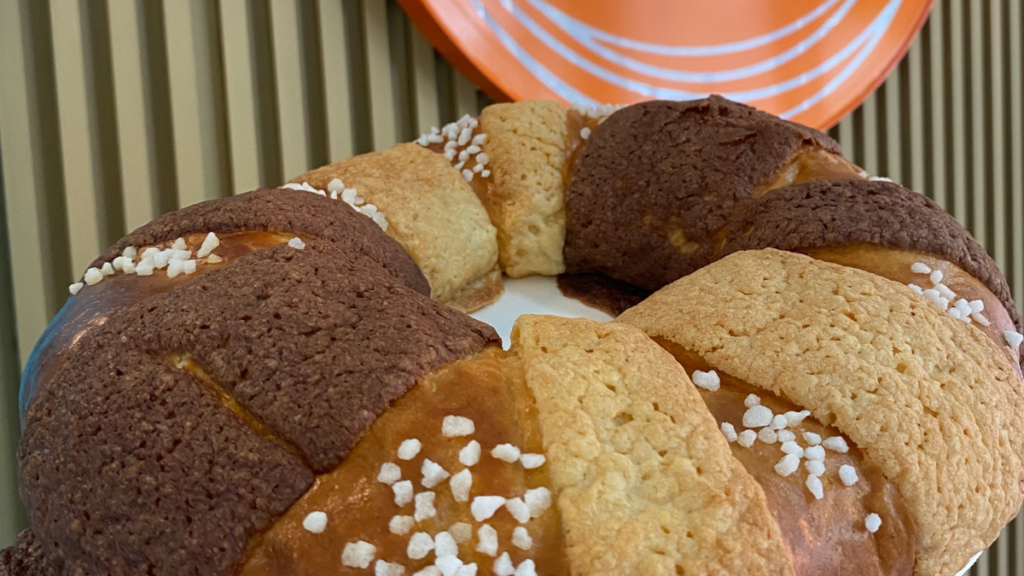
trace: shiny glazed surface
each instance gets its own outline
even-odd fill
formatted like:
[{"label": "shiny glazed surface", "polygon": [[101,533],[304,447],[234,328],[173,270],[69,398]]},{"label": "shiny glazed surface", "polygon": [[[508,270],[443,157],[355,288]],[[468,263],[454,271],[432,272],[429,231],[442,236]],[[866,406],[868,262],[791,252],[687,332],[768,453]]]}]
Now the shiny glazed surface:
[{"label": "shiny glazed surface", "polygon": [[[769,507],[780,526],[798,576],[862,576],[875,575],[898,576],[912,574],[915,559],[914,532],[911,519],[897,490],[863,452],[859,450],[847,439],[849,450],[845,455],[826,449],[823,499],[817,501],[804,484],[808,475],[802,458],[798,470],[785,478],[773,469],[785,454],[781,450],[781,442],[766,444],[759,439],[747,449],[736,442],[731,443],[733,454],[761,486],[766,495]],[[714,393],[698,387],[704,401],[719,423],[730,422],[740,433],[746,407],[743,402],[750,393],[758,394],[762,404],[777,414],[803,409],[771,393],[718,371],[722,387]],[[842,435],[840,431],[808,416],[801,424],[786,428],[795,434],[799,445],[806,448],[808,444],[803,438],[803,432],[814,432],[824,438]],[[659,343],[676,357],[691,376],[695,370],[709,371],[711,367],[699,357],[670,342],[659,339]],[[838,470],[843,464],[855,467],[860,480],[848,488],[840,480]],[[871,513],[877,513],[883,520],[879,531],[873,534],[866,530],[864,520]]]},{"label": "shiny glazed surface", "polygon": [[[546,465],[531,470],[493,458],[490,453],[495,444],[511,443],[526,453],[543,453],[534,402],[515,358],[506,358],[503,351],[492,349],[476,358],[457,362],[424,379],[374,422],[349,456],[338,468],[317,478],[313,487],[281,518],[251,546],[247,559],[237,572],[239,576],[320,576],[326,574],[366,574],[373,570],[342,566],[341,554],[347,542],[366,541],[376,546],[376,559],[404,565],[408,575],[434,563],[434,553],[421,560],[411,560],[406,553],[411,534],[421,531],[433,536],[459,521],[473,525],[473,538],[459,545],[459,558],[465,563],[476,562],[479,575],[491,574],[494,558],[475,550],[478,542],[477,530],[486,523],[498,531],[499,553],[507,551],[515,565],[528,558],[535,560],[539,575],[568,575],[560,520],[555,507],[524,524],[533,540],[533,548],[525,551],[511,545],[512,529],[519,525],[504,507],[491,518],[477,523],[469,511],[473,496],[522,497],[527,489],[550,485]],[[403,480],[412,480],[416,494],[433,490],[437,516],[417,522],[408,534],[398,535],[389,531],[389,521],[396,515],[414,515],[414,504],[396,505],[391,487],[377,480],[381,465],[390,461],[400,466]],[[472,439],[482,445],[481,461],[470,468],[473,478],[469,503],[455,502],[447,480],[430,490],[422,485],[421,465],[427,457],[453,475],[465,468],[459,461],[459,451]],[[441,435],[441,420],[452,414],[473,419],[477,430],[469,437],[446,438]],[[316,535],[303,528],[303,519],[314,510],[327,513],[327,530]],[[416,438],[422,442],[422,451],[409,461],[399,460],[395,451],[405,439]]]}]

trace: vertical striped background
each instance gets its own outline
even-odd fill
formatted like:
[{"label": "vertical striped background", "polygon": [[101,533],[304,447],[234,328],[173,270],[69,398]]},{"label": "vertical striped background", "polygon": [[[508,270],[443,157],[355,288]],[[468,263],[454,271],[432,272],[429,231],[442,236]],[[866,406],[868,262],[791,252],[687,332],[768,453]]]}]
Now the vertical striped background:
[{"label": "vertical striped background", "polygon": [[[66,299],[66,287],[105,246],[156,215],[201,200],[273,184],[334,159],[390,146],[485,105],[488,99],[436,54],[392,0],[0,0],[0,548],[12,540],[25,521],[17,500],[14,455],[18,432],[16,407],[18,371],[45,325]],[[1007,274],[1017,302],[1024,302],[1024,50],[1021,0],[937,0],[932,17],[902,63],[877,93],[831,131],[852,159],[873,174],[886,175],[932,197],[972,230]],[[973,575],[1024,575],[1024,521],[1015,521],[972,571]]]}]

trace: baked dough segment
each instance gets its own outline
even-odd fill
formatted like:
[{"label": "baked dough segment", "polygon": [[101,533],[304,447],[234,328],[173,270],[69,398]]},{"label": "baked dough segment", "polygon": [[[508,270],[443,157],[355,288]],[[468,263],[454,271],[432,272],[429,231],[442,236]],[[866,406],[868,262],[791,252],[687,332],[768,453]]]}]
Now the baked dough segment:
[{"label": "baked dough segment", "polygon": [[897,283],[860,270],[817,261],[805,256],[768,249],[736,253],[670,285],[619,317],[619,321],[642,328],[649,336],[664,338],[698,354],[715,367],[752,384],[771,391],[809,409],[818,420],[838,427],[874,460],[897,487],[910,510],[917,530],[916,574],[953,574],[997,537],[1001,528],[1018,512],[1024,495],[1024,389],[1008,357],[977,328],[951,318],[922,296]]},{"label": "baked dough segment", "polygon": [[586,320],[522,315],[514,327],[512,352],[521,358],[526,380],[535,397],[551,478],[566,535],[568,559],[573,573],[591,576],[703,574],[794,574],[777,522],[768,509],[763,491],[736,459],[689,378],[673,357],[635,328]]},{"label": "baked dough segment", "polygon": [[488,155],[492,181],[485,200],[490,215],[498,230],[501,265],[508,275],[515,278],[533,274],[556,275],[564,272],[563,248],[565,235],[564,188],[567,155],[566,110],[555,101],[536,100],[516,103],[495,104],[483,109],[480,118],[481,130],[488,138],[482,148]]},{"label": "baked dough segment", "polygon": [[387,233],[406,249],[429,281],[432,299],[468,313],[496,300],[502,292],[501,272],[498,266],[497,233],[483,206],[461,174],[453,168],[446,158],[416,144],[405,143],[383,151],[355,156],[314,170],[293,179],[295,183],[307,182],[315,188],[326,190],[331,180],[338,178],[381,211],[388,221]]}]

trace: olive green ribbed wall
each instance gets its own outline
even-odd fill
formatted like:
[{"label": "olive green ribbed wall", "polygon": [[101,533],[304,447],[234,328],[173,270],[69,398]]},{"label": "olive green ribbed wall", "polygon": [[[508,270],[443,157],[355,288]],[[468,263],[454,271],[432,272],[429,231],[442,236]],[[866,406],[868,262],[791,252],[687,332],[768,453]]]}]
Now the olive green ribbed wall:
[{"label": "olive green ribbed wall", "polygon": [[[66,298],[66,286],[101,250],[128,231],[159,214],[196,201],[274,184],[330,160],[389,146],[487,104],[487,99],[439,57],[392,0],[0,0],[0,420],[0,548],[8,543],[25,522],[17,502],[15,471],[17,375],[36,338]],[[930,22],[885,85],[832,131],[850,157],[873,173],[888,176],[936,199],[973,231],[1007,273],[1017,302],[1024,302],[1024,60],[1022,7],[1019,0],[937,0]],[[1012,524],[972,573],[1005,576],[1024,575],[1024,521]]]}]

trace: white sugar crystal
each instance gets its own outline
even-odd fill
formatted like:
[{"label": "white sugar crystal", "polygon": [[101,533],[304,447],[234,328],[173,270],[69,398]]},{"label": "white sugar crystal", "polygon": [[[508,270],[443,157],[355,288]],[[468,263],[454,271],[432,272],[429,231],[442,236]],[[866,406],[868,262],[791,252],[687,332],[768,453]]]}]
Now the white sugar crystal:
[{"label": "white sugar crystal", "polygon": [[748,408],[755,406],[760,405],[761,401],[759,397],[755,394],[749,394],[744,401],[744,405]]},{"label": "white sugar crystal", "polygon": [[1012,349],[1018,349],[1024,341],[1024,335],[1015,331],[1004,331],[1004,337],[1007,342]]},{"label": "white sugar crystal", "polygon": [[94,267],[90,267],[84,274],[84,280],[86,284],[92,286],[98,283],[103,280],[103,275],[99,268]]},{"label": "white sugar crystal", "polygon": [[543,514],[551,505],[552,501],[550,492],[545,486],[532,489],[528,489],[524,496],[524,500],[529,507],[532,518],[536,518]]},{"label": "white sugar crystal", "polygon": [[469,564],[465,564],[459,567],[454,576],[476,576],[477,572],[477,566],[474,562]]},{"label": "white sugar crystal", "polygon": [[417,532],[411,536],[407,548],[407,556],[412,559],[417,560],[425,558],[434,548],[434,540],[429,534],[422,532]]},{"label": "white sugar crystal", "polygon": [[522,498],[516,497],[517,498],[507,499],[505,503],[506,508],[514,519],[520,523],[525,523],[529,521],[531,517],[530,509],[529,507]]},{"label": "white sugar crystal", "polygon": [[528,531],[525,527],[519,526],[513,529],[512,544],[517,547],[524,550],[529,550],[533,545],[533,541]]},{"label": "white sugar crystal", "polygon": [[435,553],[438,558],[448,556],[458,556],[458,544],[455,538],[447,531],[441,531],[434,536],[434,545]]},{"label": "white sugar crystal", "polygon": [[399,535],[404,535],[409,533],[413,526],[415,521],[412,516],[402,515],[395,515],[389,522],[389,531],[394,534]]},{"label": "white sugar crystal", "polygon": [[384,463],[381,467],[377,480],[385,484],[391,485],[401,479],[401,470],[398,465],[391,463]]},{"label": "white sugar crystal", "polygon": [[422,443],[417,439],[413,438],[414,439],[408,439],[402,442],[399,447],[397,453],[398,458],[402,460],[410,460],[416,456],[420,451],[422,447]]},{"label": "white sugar crystal", "polygon": [[790,475],[799,468],[800,458],[793,454],[787,454],[776,464],[774,468],[777,474],[785,477]]},{"label": "white sugar crystal", "polygon": [[422,485],[427,488],[433,488],[441,483],[451,475],[438,464],[429,459],[425,459],[420,470],[423,476]]},{"label": "white sugar crystal", "polygon": [[450,415],[444,417],[442,424],[442,435],[445,437],[458,437],[470,435],[475,432],[475,425],[471,419],[459,416],[454,416]]},{"label": "white sugar crystal", "polygon": [[804,451],[803,457],[809,460],[816,460],[823,461],[825,458],[825,448],[819,445],[807,447]]},{"label": "white sugar crystal", "polygon": [[748,448],[753,445],[757,437],[757,433],[752,430],[744,430],[738,434],[737,442],[740,446]]},{"label": "white sugar crystal", "polygon": [[969,306],[973,314],[974,313],[978,313],[983,312],[985,308],[984,301],[980,300],[974,300],[969,302]]},{"label": "white sugar crystal", "polygon": [[212,264],[216,264],[222,262],[223,260],[224,259],[216,254],[210,254],[207,258],[207,262]]},{"label": "white sugar crystal", "polygon": [[476,173],[482,172],[483,168],[483,165],[479,164],[475,164],[472,170],[475,174]]},{"label": "white sugar crystal", "polygon": [[103,264],[100,270],[103,276],[107,276],[114,275],[115,271],[111,263],[107,262]]},{"label": "white sugar crystal", "polygon": [[535,469],[541,466],[545,463],[546,459],[543,454],[538,454],[528,453],[520,455],[520,461],[525,469]]},{"label": "white sugar crystal", "polygon": [[466,148],[466,152],[470,155],[476,155],[480,153],[481,149],[479,145],[474,143],[472,143]]},{"label": "white sugar crystal", "polygon": [[855,468],[850,465],[842,465],[839,470],[839,477],[845,486],[851,486],[858,481],[858,475]]},{"label": "white sugar crystal", "polygon": [[809,460],[804,463],[805,468],[809,474],[817,476],[822,476],[825,472],[825,466],[823,461],[815,460]]},{"label": "white sugar crystal", "polygon": [[431,565],[426,567],[419,571],[413,574],[413,576],[443,576],[441,569],[436,566]]},{"label": "white sugar crystal", "polygon": [[487,524],[483,524],[477,531],[478,541],[476,548],[477,551],[492,557],[496,557],[498,550],[498,539],[497,532],[494,528]]},{"label": "white sugar crystal", "polygon": [[474,518],[479,522],[491,518],[495,513],[499,509],[505,504],[505,498],[498,496],[479,496],[474,498],[471,507],[471,512]]},{"label": "white sugar crystal", "polygon": [[344,184],[342,180],[338,178],[334,178],[327,184],[327,190],[331,192],[341,192],[345,188]]},{"label": "white sugar crystal", "polygon": [[822,483],[819,477],[814,475],[809,475],[805,481],[805,485],[814,497],[819,500],[823,498],[824,493]]},{"label": "white sugar crystal", "polygon": [[414,519],[419,522],[436,516],[436,509],[434,504],[436,495],[433,491],[426,491],[415,495],[415,504]]},{"label": "white sugar crystal", "polygon": [[750,428],[758,428],[770,425],[774,416],[771,410],[765,406],[757,405],[749,408],[744,414],[742,421],[743,426]]},{"label": "white sugar crystal", "polygon": [[762,442],[766,444],[774,444],[777,440],[777,433],[773,430],[769,428],[762,428],[758,433],[758,439]]},{"label": "white sugar crystal", "polygon": [[158,248],[154,247],[150,247],[143,250],[142,255],[142,259],[147,257],[151,258],[155,258],[162,251]]},{"label": "white sugar crystal", "polygon": [[790,424],[787,418],[784,414],[778,414],[773,417],[771,425],[771,428],[776,431],[779,431],[785,428]]},{"label": "white sugar crystal", "polygon": [[714,370],[704,372],[696,369],[693,373],[692,378],[693,383],[699,387],[713,392],[720,389],[720,378]]},{"label": "white sugar crystal", "polygon": [[465,161],[461,161],[454,165],[454,169],[461,171],[465,165]]},{"label": "white sugar crystal", "polygon": [[456,151],[454,147],[452,149],[448,149],[442,154],[450,161],[454,160],[456,153]]},{"label": "white sugar crystal", "polygon": [[348,542],[343,550],[342,559],[342,564],[349,567],[362,568],[367,568],[375,557],[376,551],[376,547],[366,541]]},{"label": "white sugar crystal", "polygon": [[933,270],[929,275],[929,279],[933,284],[937,284],[941,282],[943,278],[943,274],[941,270]]},{"label": "white sugar crystal", "polygon": [[209,256],[212,252],[215,249],[220,246],[220,241],[216,234],[212,232],[209,232],[195,255],[200,258]]},{"label": "white sugar crystal", "polygon": [[979,312],[975,312],[971,314],[971,318],[976,322],[985,327],[990,326],[991,322],[982,314]]},{"label": "white sugar crystal", "polygon": [[405,567],[400,564],[387,562],[383,560],[378,560],[375,565],[374,570],[374,576],[403,576],[405,572]]},{"label": "white sugar crystal", "polygon": [[518,461],[520,454],[520,449],[510,444],[506,443],[497,445],[491,452],[492,457],[510,463]]},{"label": "white sugar crystal", "polygon": [[922,262],[915,262],[911,267],[912,272],[919,274],[930,274],[932,270],[928,265]]},{"label": "white sugar crystal", "polygon": [[823,440],[821,445],[827,449],[839,453],[846,453],[849,449],[849,448],[844,438],[840,436],[834,436]]},{"label": "white sugar crystal", "polygon": [[922,295],[932,301],[938,303],[939,299],[942,297],[936,289],[932,288],[933,289],[926,289],[922,291]]},{"label": "white sugar crystal", "polygon": [[800,446],[794,441],[787,441],[782,443],[781,448],[782,452],[786,454],[793,455],[799,457],[803,457],[804,453],[804,449]]},{"label": "white sugar crystal", "polygon": [[515,568],[507,552],[503,552],[494,562],[493,569],[495,576],[514,576],[515,572]]},{"label": "white sugar crystal", "polygon": [[810,415],[810,412],[807,410],[803,410],[799,412],[795,412],[791,411],[785,413],[789,426],[792,427],[799,425],[804,419]]},{"label": "white sugar crystal", "polygon": [[919,294],[923,294],[923,289],[919,286],[915,284],[911,283],[912,284],[908,284],[908,287],[915,292]]},{"label": "white sugar crystal", "polygon": [[459,161],[463,163],[468,160],[470,156],[470,151],[469,153],[468,149],[463,149],[458,155],[458,157]]},{"label": "white sugar crystal", "polygon": [[69,286],[69,293],[73,296],[77,295],[81,290],[84,286],[84,282],[77,282]]},{"label": "white sugar crystal", "polygon": [[191,253],[189,250],[185,250],[169,249],[169,261],[178,260],[187,260],[191,258]]},{"label": "white sugar crystal", "polygon": [[586,140],[588,139],[591,133],[591,129],[588,127],[583,127],[580,131],[580,135],[581,139]]},{"label": "white sugar crystal", "polygon": [[392,488],[394,495],[394,501],[399,506],[404,506],[412,502],[414,493],[412,482],[408,480],[393,483]]},{"label": "white sugar crystal", "polygon": [[167,270],[167,275],[169,278],[173,278],[179,275],[183,270],[183,262],[179,260],[171,260],[168,265]]},{"label": "white sugar crystal", "polygon": [[113,259],[112,264],[112,268],[117,271],[123,271],[124,263],[129,260],[122,256],[118,256]]},{"label": "white sugar crystal", "polygon": [[526,559],[517,567],[514,576],[537,576],[537,574],[535,566],[534,561],[530,559]]},{"label": "white sugar crystal", "polygon": [[481,172],[481,176],[484,178],[486,178],[490,176],[491,171],[489,169],[485,169]]},{"label": "white sugar crystal", "polygon": [[449,527],[448,532],[457,543],[462,543],[472,539],[472,525],[464,522],[458,522]]},{"label": "white sugar crystal", "polygon": [[378,211],[377,213],[373,214],[372,219],[383,231],[387,231],[389,224],[386,219],[386,218],[382,213]]},{"label": "white sugar crystal", "polygon": [[878,531],[881,525],[881,519],[879,515],[875,513],[871,513],[866,517],[865,522],[865,527],[869,532],[874,533]]},{"label": "white sugar crystal", "polygon": [[464,177],[467,182],[471,182],[472,181],[474,176],[474,172],[472,170],[468,169],[463,169],[462,172],[463,177]]},{"label": "white sugar crystal", "polygon": [[135,273],[140,276],[148,276],[153,274],[155,267],[153,260],[145,258],[135,267]]},{"label": "white sugar crystal", "polygon": [[487,140],[487,134],[481,133],[473,137],[472,142],[474,145],[481,146],[485,144]]},{"label": "white sugar crystal", "polygon": [[941,297],[946,298],[949,302],[956,298],[956,294],[943,283],[939,283],[934,286],[935,290],[939,293]]},{"label": "white sugar crystal", "polygon": [[308,514],[303,521],[303,527],[308,531],[315,534],[320,534],[324,532],[326,528],[328,520],[326,513],[319,511],[315,511]]},{"label": "white sugar crystal", "polygon": [[349,204],[353,204],[357,196],[357,191],[353,188],[347,188],[342,190],[341,195],[341,199],[345,202]]},{"label": "white sugar crystal", "polygon": [[456,576],[458,571],[463,565],[462,561],[456,556],[447,556],[436,559],[435,566],[441,570],[443,576]]},{"label": "white sugar crystal", "polygon": [[476,440],[472,440],[463,448],[459,451],[459,462],[466,466],[472,466],[478,463],[481,455],[481,446]]},{"label": "white sugar crystal", "polygon": [[820,444],[822,439],[820,435],[809,431],[802,434],[803,438],[806,443],[811,446],[815,446]]},{"label": "white sugar crystal", "polygon": [[182,263],[183,270],[183,274],[190,275],[196,272],[197,268],[197,260],[187,260]]},{"label": "white sugar crystal", "polygon": [[723,422],[720,427],[721,430],[727,441],[731,443],[737,440],[738,436],[736,432],[735,428],[733,424],[727,422]]},{"label": "white sugar crystal", "polygon": [[305,248],[305,244],[302,239],[298,237],[295,237],[289,240],[288,245],[289,246],[295,249],[301,250]]},{"label": "white sugar crystal", "polygon": [[794,441],[796,437],[792,431],[786,430],[781,430],[777,433],[778,441],[783,442]]},{"label": "white sugar crystal", "polygon": [[179,250],[183,250],[187,249],[187,245],[183,237],[178,237],[172,245],[172,249]]},{"label": "white sugar crystal", "polygon": [[170,261],[170,258],[172,254],[172,250],[163,250],[152,256],[156,269],[162,269],[166,267]]},{"label": "white sugar crystal", "polygon": [[365,215],[371,217],[378,212],[377,207],[373,204],[365,204],[359,208],[359,211]]},{"label": "white sugar crystal", "polygon": [[472,485],[472,474],[469,469],[464,469],[451,477],[450,482],[451,491],[456,502],[468,502],[470,490]]},{"label": "white sugar crystal", "polygon": [[472,137],[472,129],[468,127],[461,129],[458,138],[458,146],[464,146],[468,144]]},{"label": "white sugar crystal", "polygon": [[135,260],[133,259],[138,255],[137,248],[133,246],[130,246],[125,248],[122,252],[122,256],[131,260]]},{"label": "white sugar crystal", "polygon": [[955,308],[960,311],[963,317],[969,316],[973,311],[969,302],[963,298],[959,298],[954,304]]},{"label": "white sugar crystal", "polygon": [[961,311],[955,308],[952,308],[947,311],[948,315],[956,319],[962,319],[962,316]]}]

